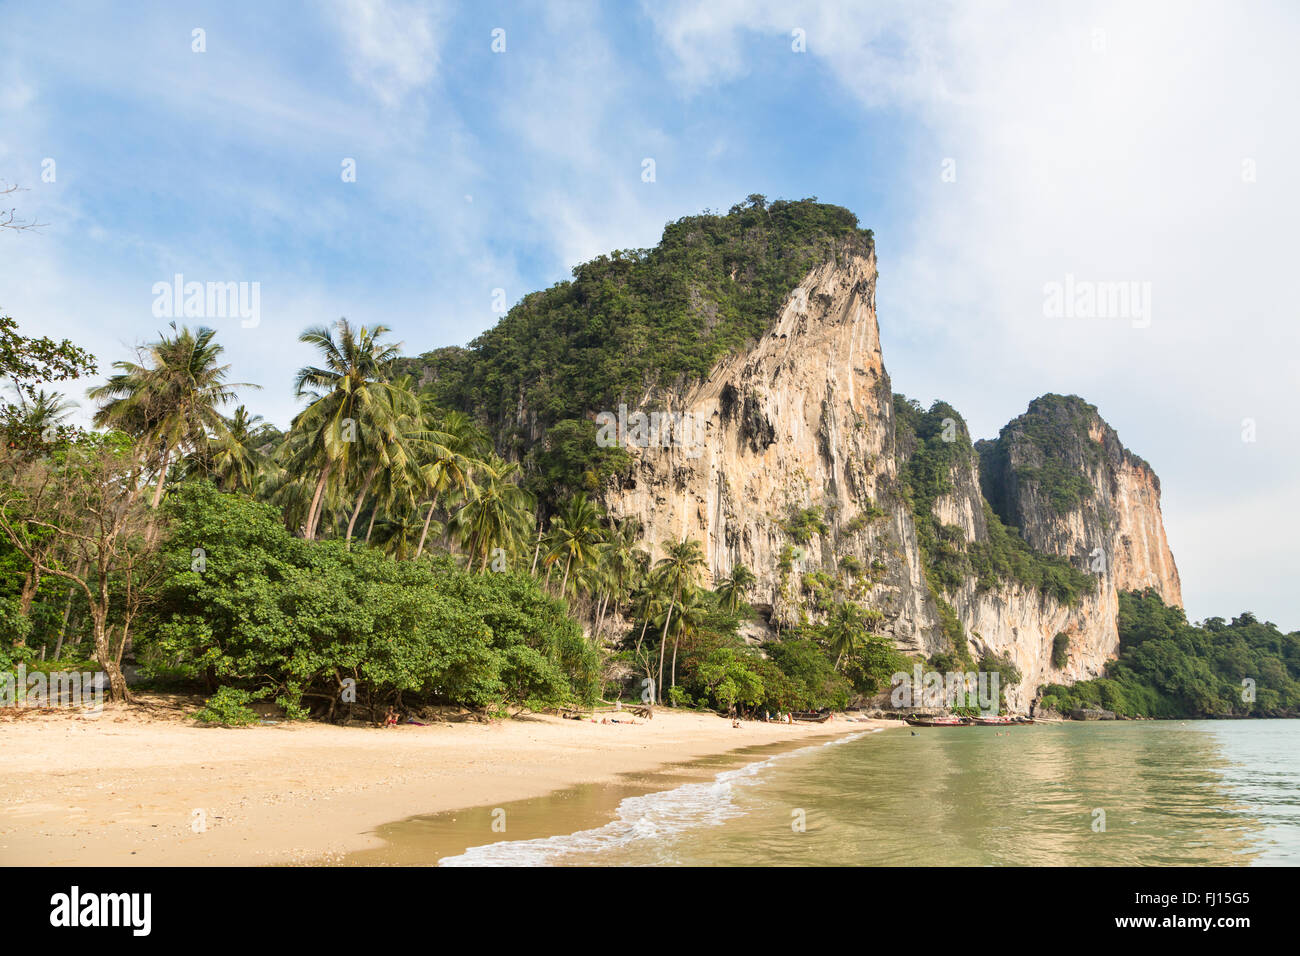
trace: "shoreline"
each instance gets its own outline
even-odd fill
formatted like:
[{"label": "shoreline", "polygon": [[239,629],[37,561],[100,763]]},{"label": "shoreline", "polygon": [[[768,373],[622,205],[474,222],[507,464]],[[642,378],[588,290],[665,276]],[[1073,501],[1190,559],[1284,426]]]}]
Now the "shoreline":
[{"label": "shoreline", "polygon": [[62,710],[0,714],[0,866],[121,865],[203,866],[308,864],[384,846],[379,829],[414,817],[537,798],[585,784],[625,785],[628,774],[651,775],[674,765],[769,744],[801,744],[881,727],[905,727],[902,721],[833,719],[825,724],[784,724],[744,721],[738,730],[726,717],[661,709],[650,722],[603,724],[536,715],[503,721],[404,725],[390,730],[289,722],[243,729],[206,728],[185,717],[191,701],[151,694],[148,708],[108,708],[96,718]]}]

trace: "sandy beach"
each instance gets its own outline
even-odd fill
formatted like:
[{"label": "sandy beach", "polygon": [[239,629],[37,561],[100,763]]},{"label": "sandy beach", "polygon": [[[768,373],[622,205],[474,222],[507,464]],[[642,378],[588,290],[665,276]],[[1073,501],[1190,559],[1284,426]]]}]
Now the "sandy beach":
[{"label": "sandy beach", "polygon": [[149,708],[108,708],[97,718],[59,711],[0,713],[0,865],[266,865],[310,862],[378,846],[375,827],[412,816],[533,798],[577,784],[614,782],[622,775],[763,744],[797,743],[899,722],[850,722],[839,716],[822,725],[743,722],[739,729],[715,715],[660,710],[651,722],[600,724],[539,715],[490,723],[466,722],[392,728],[348,728],[312,723],[282,723],[241,729],[203,728],[184,716],[191,702],[151,696]]}]

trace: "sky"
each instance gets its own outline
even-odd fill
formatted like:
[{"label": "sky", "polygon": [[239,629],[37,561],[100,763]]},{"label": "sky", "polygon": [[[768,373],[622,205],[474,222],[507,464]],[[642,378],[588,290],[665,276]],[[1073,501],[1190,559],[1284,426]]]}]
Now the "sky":
[{"label": "sky", "polygon": [[[886,365],[896,390],[927,404],[942,397],[963,412],[975,437],[991,437],[1043,392],[1082,394],[1162,478],[1164,516],[1190,619],[1252,612],[1289,630],[1300,628],[1297,382],[1300,364],[1294,283],[1300,210],[1299,5],[1255,2],[803,2],[799,0],[515,4],[332,0],[316,3],[4,3],[0,50],[0,180],[25,187],[4,203],[43,228],[0,236],[0,307],[26,333],[69,337],[94,352],[104,370],[165,328],[157,285],[185,281],[257,284],[257,319],[212,318],[236,381],[260,384],[246,404],[281,427],[295,414],[292,372],[313,359],[299,332],[339,318],[390,326],[408,354],[470,341],[524,294],[567,278],[575,264],[612,249],[655,245],[666,222],[707,209],[723,211],[752,193],[843,204],[875,231],[879,261],[878,315]],[[1133,294],[1109,314],[1076,296],[1121,287]],[[1069,289],[1070,309],[1050,308],[1052,294]]]}]

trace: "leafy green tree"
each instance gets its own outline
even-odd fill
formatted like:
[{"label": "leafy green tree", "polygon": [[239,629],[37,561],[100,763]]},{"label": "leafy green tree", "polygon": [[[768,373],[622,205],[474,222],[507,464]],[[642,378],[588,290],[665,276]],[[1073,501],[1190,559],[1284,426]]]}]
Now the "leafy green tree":
[{"label": "leafy green tree", "polygon": [[[139,654],[154,673],[205,681],[211,691],[225,686],[275,700],[292,715],[303,716],[312,710],[335,719],[358,708],[376,717],[385,707],[444,703],[497,710],[590,704],[599,683],[599,657],[560,603],[544,594],[527,573],[474,574],[458,568],[449,557],[393,562],[374,549],[347,550],[342,541],[313,542],[291,536],[272,506],[193,482],[177,490],[166,503],[173,529],[167,547],[168,574],[147,633],[139,635]],[[190,556],[197,547],[205,550],[205,564],[197,567]]]},{"label": "leafy green tree", "polygon": [[[0,403],[0,432],[9,448],[32,448],[48,442],[50,419],[41,400],[41,384],[74,379],[96,372],[95,359],[91,354],[66,339],[56,341],[47,337],[29,337],[19,334],[14,318],[0,314],[0,381],[10,381],[18,401]],[[60,439],[68,438],[61,414],[52,420]],[[33,421],[34,406],[41,407],[42,413]]]},{"label": "leafy green tree", "polygon": [[[29,456],[6,462],[0,487],[0,531],[40,574],[63,578],[84,595],[92,622],[95,659],[109,678],[112,700],[131,700],[120,666],[122,652],[130,638],[132,625],[151,592],[157,537],[157,509],[143,506],[138,476],[142,465],[137,447],[121,432],[104,435],[86,434],[40,458]],[[117,638],[110,632],[115,623]]]}]

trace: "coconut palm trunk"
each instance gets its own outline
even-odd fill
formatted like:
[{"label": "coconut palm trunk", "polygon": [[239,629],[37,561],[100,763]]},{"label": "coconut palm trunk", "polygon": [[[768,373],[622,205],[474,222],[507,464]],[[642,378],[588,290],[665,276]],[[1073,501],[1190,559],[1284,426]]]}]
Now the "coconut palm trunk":
[{"label": "coconut palm trunk", "polygon": [[667,612],[661,642],[658,672],[656,683],[656,690],[657,702],[662,703],[662,678],[664,670],[665,654],[667,637],[672,615],[677,597],[675,592]]},{"label": "coconut palm trunk", "polygon": [[421,534],[415,554],[415,558],[419,558],[423,552],[431,522],[433,513],[436,506],[435,502],[430,503],[423,525]]},{"label": "coconut palm trunk", "polygon": [[315,540],[320,515],[323,508],[323,498],[325,489],[333,467],[333,462],[329,462],[322,469],[314,493],[308,515],[305,536],[307,540]]},{"label": "coconut palm trunk", "polygon": [[355,525],[372,483],[379,470],[379,465],[375,464],[368,472],[359,493],[347,527],[346,536],[347,545],[349,549]]},{"label": "coconut palm trunk", "polygon": [[159,475],[155,488],[151,506],[155,509],[159,507],[163,493],[166,475],[170,458],[170,452],[168,448],[163,447],[159,468]]},{"label": "coconut palm trunk", "polygon": [[561,597],[564,597],[567,592],[567,581],[569,576],[573,555],[570,551],[566,564],[561,590]]}]

